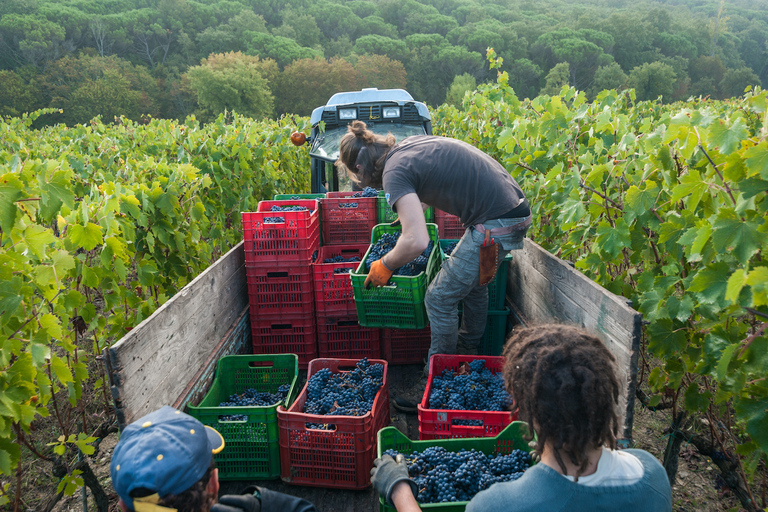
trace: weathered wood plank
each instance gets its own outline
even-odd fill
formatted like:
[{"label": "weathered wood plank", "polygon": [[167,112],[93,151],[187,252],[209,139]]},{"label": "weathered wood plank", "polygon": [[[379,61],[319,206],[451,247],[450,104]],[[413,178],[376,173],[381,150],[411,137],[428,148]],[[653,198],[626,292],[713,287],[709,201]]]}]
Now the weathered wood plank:
[{"label": "weathered wood plank", "polygon": [[632,428],[641,323],[641,314],[629,307],[626,299],[611,293],[595,283],[560,259],[552,255],[527,238],[523,249],[515,252],[508,271],[507,300],[514,313],[527,325],[550,323],[565,323],[577,325],[596,333],[617,360],[618,371],[624,387],[620,403],[623,425],[623,444],[631,444]]},{"label": "weathered wood plank", "polygon": [[[241,242],[193,280],[145,320],[105,351],[111,388],[120,426],[124,425],[162,406],[176,403],[196,385],[194,379],[202,376],[216,359],[216,350],[222,351],[221,341],[239,321],[248,305],[248,299],[243,246]],[[231,344],[225,350],[236,350],[240,348]]]}]

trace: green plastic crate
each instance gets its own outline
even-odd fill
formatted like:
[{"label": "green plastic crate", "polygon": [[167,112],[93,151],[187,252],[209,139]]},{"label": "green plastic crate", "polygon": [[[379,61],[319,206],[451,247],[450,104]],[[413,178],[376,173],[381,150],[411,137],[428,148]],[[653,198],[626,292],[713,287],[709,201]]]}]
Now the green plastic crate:
[{"label": "green plastic crate", "polygon": [[[392,223],[398,216],[392,209],[387,202],[385,198],[385,191],[379,191],[377,202],[377,222],[382,223]],[[434,207],[429,207],[425,212],[425,220],[429,223],[434,222]]]},{"label": "green plastic crate", "polygon": [[[527,431],[527,423],[519,421],[511,422],[497,437],[477,438],[467,438],[415,441],[411,440],[394,427],[388,427],[381,429],[378,433],[377,457],[381,457],[386,450],[391,449],[406,453],[410,453],[414,451],[423,452],[426,448],[435,446],[444,447],[447,451],[457,452],[463,449],[468,450],[474,449],[489,455],[499,453],[507,454],[516,449],[530,452],[530,448],[524,438]],[[437,510],[445,512],[460,512],[465,510],[468,502],[452,502],[448,503],[419,504],[422,510]],[[394,508],[388,506],[380,496],[378,509],[382,512],[396,512]]]},{"label": "green plastic crate", "polygon": [[[221,357],[217,363],[215,378],[210,389],[198,406],[188,406],[188,413],[203,423],[218,430],[225,440],[225,447],[215,458],[220,480],[277,479],[280,475],[279,432],[276,412],[278,405],[291,406],[298,393],[298,357],[294,354],[265,355],[233,355]],[[266,407],[249,406],[241,407],[218,407],[219,403],[227,400],[232,394],[241,393],[250,388],[254,388],[261,392],[275,393],[284,384],[292,385],[284,402]],[[246,415],[248,419],[241,421],[224,421],[223,417],[228,415]]]},{"label": "green plastic crate", "polygon": [[[429,325],[424,303],[424,299],[427,288],[439,270],[442,263],[442,252],[439,248],[437,236],[437,225],[427,224],[428,233],[435,246],[428,260],[426,271],[414,276],[393,276],[391,282],[395,285],[365,289],[364,284],[367,274],[365,263],[372,247],[369,247],[356,271],[351,273],[351,277],[358,319],[361,326],[377,328],[420,329]],[[401,227],[393,227],[388,224],[380,224],[373,227],[371,245],[375,244],[383,234],[399,232]]]},{"label": "green plastic crate", "polygon": [[306,193],[302,194],[275,194],[272,200],[282,200],[305,199],[318,199],[327,197],[325,193]]},{"label": "green plastic crate", "polygon": [[[489,310],[502,310],[505,306],[505,298],[507,278],[509,265],[513,257],[509,252],[501,263],[493,280],[488,284],[489,306]],[[456,239],[440,239],[440,246],[442,252],[450,243],[459,241]],[[443,253],[443,260],[451,257]]]}]

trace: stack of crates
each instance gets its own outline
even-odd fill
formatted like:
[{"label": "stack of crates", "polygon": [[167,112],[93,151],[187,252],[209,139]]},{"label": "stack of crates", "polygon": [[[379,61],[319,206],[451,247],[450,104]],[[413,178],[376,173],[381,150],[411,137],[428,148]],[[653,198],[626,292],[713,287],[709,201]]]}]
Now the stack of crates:
[{"label": "stack of crates", "polygon": [[[360,263],[367,249],[372,229],[376,224],[376,197],[354,197],[354,192],[329,192],[326,198],[321,199],[321,222],[323,234],[323,243],[318,258],[313,264],[318,340],[318,353],[320,358],[336,358],[359,359],[365,357],[377,359],[381,357],[380,329],[361,327],[357,317],[350,274]],[[354,257],[356,262],[331,260],[348,260]]]},{"label": "stack of crates", "polygon": [[[254,354],[295,353],[298,357],[300,368],[305,369],[310,361],[317,356],[317,343],[315,317],[313,277],[311,262],[317,258],[320,245],[320,216],[318,199],[289,199],[259,202],[256,212],[242,212],[247,280]],[[285,207],[304,207],[304,211],[272,211],[272,206]]]}]

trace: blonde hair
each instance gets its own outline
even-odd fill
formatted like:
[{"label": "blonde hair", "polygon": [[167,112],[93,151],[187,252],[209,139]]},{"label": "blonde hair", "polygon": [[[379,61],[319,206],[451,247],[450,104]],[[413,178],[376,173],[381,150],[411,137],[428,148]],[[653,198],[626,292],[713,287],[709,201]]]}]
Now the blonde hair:
[{"label": "blonde hair", "polygon": [[342,137],[339,147],[339,159],[335,162],[340,171],[345,171],[350,178],[359,185],[382,189],[382,175],[387,154],[397,141],[390,132],[385,136],[379,135],[369,130],[364,122],[357,120],[348,125],[348,132]]}]

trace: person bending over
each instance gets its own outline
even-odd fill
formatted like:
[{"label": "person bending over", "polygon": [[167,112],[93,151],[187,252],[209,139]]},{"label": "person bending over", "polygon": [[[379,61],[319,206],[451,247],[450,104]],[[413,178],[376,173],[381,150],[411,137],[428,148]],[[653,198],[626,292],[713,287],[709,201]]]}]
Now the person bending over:
[{"label": "person bending over", "polygon": [[[427,248],[430,240],[423,211],[428,205],[459,217],[466,230],[461,239],[430,285],[425,296],[425,305],[431,328],[431,343],[427,359],[436,354],[477,353],[485,330],[488,307],[487,286],[508,251],[523,248],[523,239],[531,221],[531,209],[519,185],[501,164],[477,148],[463,141],[445,137],[422,135],[408,137],[397,143],[392,135],[385,136],[374,133],[361,121],[354,121],[340,141],[338,167],[343,170],[358,184],[384,190],[387,202],[397,214],[403,231],[394,249],[373,263],[365,283],[366,287],[386,285],[396,269],[412,261]],[[415,405],[396,397],[394,402],[399,409],[415,411]],[[463,300],[464,313],[458,330],[458,303]],[[428,374],[428,359],[423,374]]]},{"label": "person bending over", "polygon": [[251,487],[245,495],[224,495],[217,501],[219,486],[218,473],[213,456],[225,448],[225,442],[219,432],[194,418],[169,406],[165,406],[132,423],[123,430],[112,456],[110,470],[113,486],[119,497],[119,507],[124,512],[261,512],[315,512],[315,507],[305,500],[263,488]]},{"label": "person bending over", "polygon": [[[535,449],[540,455],[540,462],[529,468],[518,480],[495,484],[474,496],[466,508],[466,512],[545,512],[550,511],[589,512],[613,511],[628,512],[671,512],[671,488],[664,468],[654,456],[640,449],[616,450],[616,439],[620,427],[617,412],[620,387],[617,377],[614,357],[596,337],[579,328],[562,325],[545,325],[517,330],[505,345],[504,355],[506,359],[503,373],[507,387],[512,393],[520,419],[532,425],[536,434]],[[371,481],[383,497],[400,512],[419,510],[405,461],[398,455],[398,461],[387,456],[375,460]]]}]

